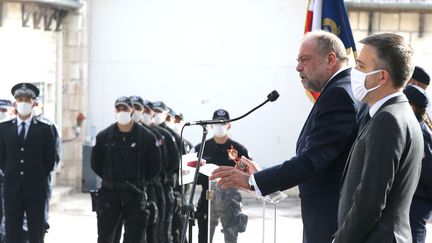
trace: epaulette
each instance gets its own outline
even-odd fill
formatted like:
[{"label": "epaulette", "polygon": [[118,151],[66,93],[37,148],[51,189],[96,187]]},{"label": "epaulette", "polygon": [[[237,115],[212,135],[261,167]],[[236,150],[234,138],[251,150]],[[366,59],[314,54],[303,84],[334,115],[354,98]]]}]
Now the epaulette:
[{"label": "epaulette", "polygon": [[38,122],[40,122],[50,126],[54,125],[53,124],[51,121],[44,117],[40,116],[38,117],[37,117],[33,119],[33,123],[36,124]]},{"label": "epaulette", "polygon": [[0,122],[0,124],[10,122],[14,120],[16,118],[10,118],[6,120]]}]

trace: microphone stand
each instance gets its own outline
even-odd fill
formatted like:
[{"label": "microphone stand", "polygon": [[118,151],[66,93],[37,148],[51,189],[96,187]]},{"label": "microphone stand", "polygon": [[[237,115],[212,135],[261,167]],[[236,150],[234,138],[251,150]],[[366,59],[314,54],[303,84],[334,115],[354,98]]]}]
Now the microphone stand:
[{"label": "microphone stand", "polygon": [[203,131],[200,149],[198,153],[198,159],[194,176],[193,183],[189,200],[187,205],[184,205],[183,209],[187,212],[183,217],[183,222],[184,222],[181,236],[181,243],[185,242],[186,235],[186,231],[188,227],[188,220],[192,211],[194,210],[193,203],[194,196],[200,168],[207,135],[208,134],[207,125],[212,124],[219,124],[237,121],[245,117],[256,110],[261,107],[265,104],[270,101],[272,102],[276,100],[279,96],[278,92],[274,90],[268,95],[266,100],[262,103],[245,114],[239,117],[233,119],[223,120],[205,120],[185,123],[184,127],[185,126],[198,125],[202,125]]},{"label": "microphone stand", "polygon": [[204,125],[201,125],[203,129],[202,137],[200,149],[198,153],[198,160],[196,166],[193,183],[190,196],[189,199],[188,204],[184,206],[185,211],[186,209],[186,213],[184,216],[182,221],[184,222],[181,237],[182,235],[181,242],[182,243],[186,242],[185,241],[186,235],[186,230],[188,226],[188,217],[189,219],[191,213],[194,209],[193,204],[194,195],[201,165],[202,158],[205,145],[206,138],[208,133],[207,124],[202,124]]}]

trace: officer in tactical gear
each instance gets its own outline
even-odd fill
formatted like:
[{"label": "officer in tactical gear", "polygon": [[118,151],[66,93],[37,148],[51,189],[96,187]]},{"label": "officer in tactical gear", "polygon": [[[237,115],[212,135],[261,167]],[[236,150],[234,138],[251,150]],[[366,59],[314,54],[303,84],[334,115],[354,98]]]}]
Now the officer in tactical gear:
[{"label": "officer in tactical gear", "polygon": [[[225,243],[237,243],[238,232],[245,232],[247,221],[247,216],[241,212],[242,203],[242,199],[241,195],[237,189],[228,189],[226,190],[216,189],[215,199],[212,203],[210,225],[210,238],[212,242],[215,229],[220,219],[223,229]],[[234,148],[238,153],[238,157],[244,156],[249,158],[247,149],[242,145],[235,141],[229,138],[228,134],[231,127],[229,122],[224,124],[217,124],[211,125],[214,134],[212,138],[206,141],[203,153],[203,158],[207,163],[211,163],[220,166],[235,166],[235,162],[228,157],[228,150]],[[206,192],[209,188],[209,184],[208,177],[199,174],[198,180],[198,184],[202,185],[202,191],[198,202],[196,215],[198,222],[199,234],[198,232],[199,243],[207,243],[208,221],[208,201],[206,198]],[[230,120],[229,113],[223,109],[217,109],[213,115],[213,120]],[[199,144],[195,147],[195,151],[199,151],[201,144]]]},{"label": "officer in tactical gear", "polygon": [[168,130],[162,126],[159,126],[165,121],[166,117],[160,115],[166,108],[164,104],[159,102],[154,102],[144,101],[145,108],[142,120],[144,124],[150,126],[158,131],[163,136],[165,146],[166,144],[168,158],[168,162],[164,173],[162,173],[163,177],[163,190],[165,198],[165,209],[163,218],[159,225],[159,231],[161,235],[161,242],[173,243],[172,229],[172,225],[175,203],[174,188],[176,184],[176,180],[180,161],[180,151],[177,145],[176,140]]},{"label": "officer in tactical gear", "polygon": [[155,128],[147,125],[143,122],[144,110],[149,108],[148,104],[144,104],[144,100],[139,96],[131,96],[130,98],[134,108],[133,118],[135,122],[141,125],[156,136],[157,142],[160,146],[161,158],[157,163],[161,164],[161,173],[152,180],[147,182],[147,194],[149,199],[148,208],[150,211],[150,218],[149,225],[147,229],[147,239],[148,243],[164,242],[162,240],[163,234],[161,234],[160,223],[164,216],[165,208],[165,204],[164,189],[161,181],[163,180],[165,171],[168,163],[168,150],[165,141],[165,137]]},{"label": "officer in tactical gear", "polygon": [[124,226],[125,232],[125,241],[129,243],[147,243],[146,230],[149,218],[148,202],[145,188],[147,181],[151,181],[160,174],[161,164],[156,162],[161,160],[157,139],[154,135],[140,125],[136,124],[132,118],[133,112],[133,106],[131,100],[127,97],[120,97],[115,102],[115,109],[117,122],[100,132],[96,137],[96,143],[92,150],[91,163],[91,167],[98,176],[102,178],[102,185],[98,193],[97,211],[98,229],[98,243],[114,243],[118,234],[118,227]]}]

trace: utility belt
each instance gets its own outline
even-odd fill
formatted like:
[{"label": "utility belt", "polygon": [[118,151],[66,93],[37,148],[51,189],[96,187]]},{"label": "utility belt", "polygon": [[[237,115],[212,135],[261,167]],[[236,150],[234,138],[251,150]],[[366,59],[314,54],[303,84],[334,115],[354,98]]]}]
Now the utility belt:
[{"label": "utility belt", "polygon": [[[143,195],[146,201],[147,201],[147,197],[146,188],[145,184],[143,182],[133,183],[129,181],[119,182],[112,182],[102,181],[102,188],[108,190],[113,190],[117,189],[122,190],[126,190],[131,191],[140,195]],[[92,204],[92,211],[97,211],[99,207],[100,199],[100,190],[91,190],[90,193]]]},{"label": "utility belt", "polygon": [[145,183],[141,182],[137,182],[133,183],[129,181],[119,182],[112,182],[102,181],[102,187],[109,190],[119,189],[122,190],[129,190],[140,194],[145,193],[145,189],[146,189]]}]

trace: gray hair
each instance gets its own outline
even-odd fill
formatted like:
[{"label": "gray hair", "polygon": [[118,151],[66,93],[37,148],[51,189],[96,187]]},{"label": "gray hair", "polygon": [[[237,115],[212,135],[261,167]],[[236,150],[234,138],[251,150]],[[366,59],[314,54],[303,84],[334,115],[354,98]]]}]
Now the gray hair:
[{"label": "gray hair", "polygon": [[329,32],[323,31],[324,30],[320,30],[318,31],[308,32],[305,36],[304,38],[315,38],[317,41],[318,48],[320,53],[320,56],[323,57],[328,54],[332,52],[335,53],[336,58],[338,63],[341,63],[348,62],[348,58],[347,54],[346,49],[342,41],[335,35]]}]

